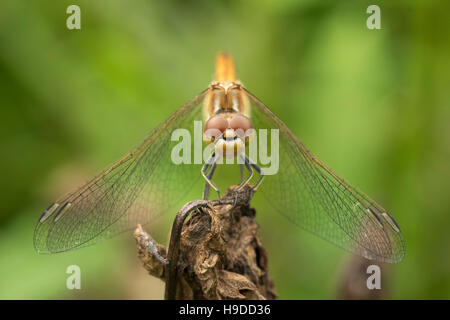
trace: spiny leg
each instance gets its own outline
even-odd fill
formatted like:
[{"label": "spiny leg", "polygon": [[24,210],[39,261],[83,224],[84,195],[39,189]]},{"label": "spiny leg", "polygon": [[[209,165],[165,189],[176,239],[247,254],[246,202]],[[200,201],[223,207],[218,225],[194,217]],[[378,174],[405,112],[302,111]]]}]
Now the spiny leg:
[{"label": "spiny leg", "polygon": [[[205,181],[204,189],[203,194],[203,200],[207,200],[209,196],[210,185],[208,181]],[[214,162],[213,163],[210,170],[209,175],[208,173],[207,177],[211,182],[214,173],[218,163]]]},{"label": "spiny leg", "polygon": [[255,163],[251,162],[250,165],[258,172],[260,176],[254,187],[253,186],[252,191],[253,193],[257,191],[257,189],[261,184],[265,176],[263,170]]},{"label": "spiny leg", "polygon": [[[244,155],[240,155],[241,159],[244,160],[245,167],[246,167],[250,174],[249,175],[244,181],[242,181],[236,189],[236,191],[240,191],[241,189],[247,185],[253,176],[253,170],[251,166],[250,167],[249,159]],[[241,163],[241,167],[242,169],[242,165]]]},{"label": "spiny leg", "polygon": [[[218,199],[220,199],[220,191],[217,186],[213,183],[211,179],[216,167],[216,163],[218,159],[218,157],[216,157],[215,153],[212,153],[212,154],[207,160],[202,168],[201,173],[205,180],[206,180],[205,185],[203,196],[203,199],[206,201],[209,193],[209,187],[211,187],[216,191],[218,195]],[[209,173],[207,177],[206,173],[207,169],[212,165],[210,173]]]},{"label": "spiny leg", "polygon": [[[247,205],[249,204],[253,196],[253,195],[257,190],[257,189],[261,184],[265,176],[263,171],[259,166],[244,155],[242,155],[242,157],[247,168],[251,173],[251,177],[253,174],[253,170],[250,168],[253,168],[258,172],[260,176],[255,185],[255,186],[252,187],[250,191],[251,193],[249,197],[249,201],[248,201]],[[248,180],[242,187],[246,185],[250,179],[248,179]]]}]

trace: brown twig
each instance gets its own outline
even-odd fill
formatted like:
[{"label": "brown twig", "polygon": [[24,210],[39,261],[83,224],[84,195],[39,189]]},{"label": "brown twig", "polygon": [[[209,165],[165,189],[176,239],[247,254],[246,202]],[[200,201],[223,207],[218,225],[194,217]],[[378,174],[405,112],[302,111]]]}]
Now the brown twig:
[{"label": "brown twig", "polygon": [[165,248],[157,243],[139,227],[135,231],[139,257],[150,274],[166,281],[165,299],[274,299],[276,296],[273,283],[267,271],[267,255],[257,234],[258,226],[254,220],[255,210],[247,205],[251,195],[249,186],[236,193],[235,187],[231,187],[221,201],[194,200],[188,203],[178,212],[173,224],[167,255]]},{"label": "brown twig", "polygon": [[212,209],[209,205],[208,201],[204,200],[195,200],[190,202],[183,206],[176,216],[173,223],[169,245],[168,256],[168,270],[166,278],[165,297],[166,300],[172,300],[176,298],[177,272],[177,266],[179,254],[181,231],[185,220],[192,211],[202,208],[208,207]]}]

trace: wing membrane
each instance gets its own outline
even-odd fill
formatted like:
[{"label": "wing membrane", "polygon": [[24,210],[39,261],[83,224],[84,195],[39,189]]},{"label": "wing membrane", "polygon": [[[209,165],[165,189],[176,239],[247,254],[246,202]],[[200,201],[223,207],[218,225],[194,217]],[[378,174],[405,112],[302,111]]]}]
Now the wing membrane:
[{"label": "wing membrane", "polygon": [[200,182],[200,165],[189,164],[175,165],[171,160],[172,145],[177,142],[171,142],[172,130],[178,128],[187,129],[192,134],[194,120],[202,121],[202,103],[205,91],[178,110],[151,132],[147,138],[137,147],[99,175],[75,192],[68,195],[51,205],[43,214],[37,224],[34,237],[35,248],[40,252],[59,252],[89,245],[134,227],[139,223],[144,224],[182,203],[184,195],[188,194],[190,190],[197,190],[200,196],[201,187],[194,188],[195,184]]},{"label": "wing membrane", "polygon": [[277,174],[266,177],[261,187],[261,191],[272,206],[289,220],[295,224],[345,249],[370,259],[386,262],[397,263],[403,259],[405,248],[403,237],[398,226],[392,217],[378,204],[363,193],[350,185],[337,176],[312,154],[288,128],[262,103],[254,96],[246,90],[251,106],[251,116],[255,128],[274,129],[279,129],[279,170]]}]

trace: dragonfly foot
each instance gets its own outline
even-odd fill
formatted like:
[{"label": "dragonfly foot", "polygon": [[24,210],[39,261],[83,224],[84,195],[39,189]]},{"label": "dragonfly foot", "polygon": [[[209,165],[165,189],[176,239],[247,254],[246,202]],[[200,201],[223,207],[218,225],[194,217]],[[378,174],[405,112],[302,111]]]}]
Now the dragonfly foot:
[{"label": "dragonfly foot", "polygon": [[217,190],[217,202],[218,200],[219,204],[222,204],[223,200],[222,198],[219,190]]},{"label": "dragonfly foot", "polygon": [[249,195],[248,200],[246,204],[248,206],[249,206],[255,192],[256,192],[256,188],[251,188],[249,191]]},{"label": "dragonfly foot", "polygon": [[237,191],[235,191],[234,194],[233,208],[237,205],[239,196],[239,192]]}]

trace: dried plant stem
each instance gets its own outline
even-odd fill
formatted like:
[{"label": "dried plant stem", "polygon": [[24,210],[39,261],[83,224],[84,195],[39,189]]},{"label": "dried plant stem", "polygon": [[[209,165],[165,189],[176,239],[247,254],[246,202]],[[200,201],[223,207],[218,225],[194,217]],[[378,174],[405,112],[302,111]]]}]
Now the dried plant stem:
[{"label": "dried plant stem", "polygon": [[135,232],[139,257],[148,272],[166,282],[165,299],[274,299],[276,295],[273,283],[268,273],[267,255],[257,234],[258,226],[254,219],[256,211],[247,205],[250,198],[250,186],[238,192],[235,191],[235,187],[231,187],[221,201],[194,200],[188,203],[179,211],[174,221],[171,233],[168,251],[162,245],[158,244],[139,226]]}]

